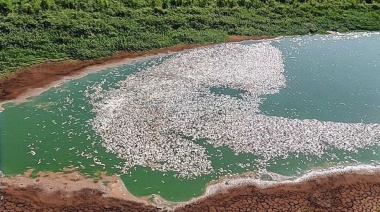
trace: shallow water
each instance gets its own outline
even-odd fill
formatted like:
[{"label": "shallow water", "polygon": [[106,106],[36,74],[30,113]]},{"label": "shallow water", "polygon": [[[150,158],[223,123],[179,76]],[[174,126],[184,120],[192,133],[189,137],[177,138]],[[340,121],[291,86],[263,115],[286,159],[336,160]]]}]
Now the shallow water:
[{"label": "shallow water", "polygon": [[225,87],[211,87],[210,90],[212,93],[220,95],[227,95],[232,97],[236,97],[237,98],[242,99],[242,94],[246,93],[246,91],[241,89],[235,89],[224,86]]},{"label": "shallow water", "polygon": [[[380,51],[378,47],[380,43],[380,35],[363,36],[363,34],[354,34],[349,36],[306,36],[294,38],[284,38],[273,44],[280,48],[284,56],[286,83],[286,87],[280,90],[278,94],[266,96],[266,100],[259,106],[262,113],[267,115],[284,117],[294,119],[316,119],[322,121],[328,121],[350,123],[380,123]],[[378,164],[380,150],[378,146],[358,149],[357,153],[339,150],[332,148],[327,155],[321,158],[303,156],[298,158],[294,157],[289,158],[289,166],[271,165],[268,170],[287,175],[293,175],[295,170],[289,171],[290,167],[297,167],[302,173],[305,169],[351,163]]]},{"label": "shallow water", "polygon": [[[79,171],[94,176],[103,171],[121,174],[119,167],[123,165],[123,160],[106,151],[101,145],[101,140],[87,122],[96,115],[91,111],[92,107],[84,93],[87,88],[103,81],[102,87],[106,90],[116,88],[116,83],[127,78],[130,74],[150,66],[160,64],[172,55],[158,57],[134,61],[127,64],[88,75],[82,78],[69,81],[21,104],[6,104],[4,111],[0,113],[1,169],[5,174],[20,174],[31,168],[37,171],[56,171],[69,166],[78,167]],[[380,123],[380,51],[378,47],[380,40],[380,34],[355,34],[342,36],[309,36],[281,38],[270,43],[281,50],[285,66],[286,87],[277,94],[267,96],[260,109],[263,114],[294,119],[316,119],[322,121],[353,123]],[[205,147],[216,172],[191,179],[180,179],[175,172],[160,172],[147,167],[136,166],[121,176],[129,191],[138,196],[158,194],[170,201],[183,201],[202,194],[206,183],[229,174],[235,174],[258,170],[257,160],[261,158],[249,153],[236,154],[228,147],[215,147],[202,139],[194,142]],[[377,164],[380,160],[380,146],[372,146],[352,152],[331,148],[321,157],[301,154],[290,154],[287,158],[279,157],[270,159],[265,170],[289,176],[299,176],[311,169],[351,164]],[[213,87],[211,91],[219,95],[229,95],[239,99],[245,91],[231,89],[227,87]],[[257,42],[244,42],[245,46]]]}]

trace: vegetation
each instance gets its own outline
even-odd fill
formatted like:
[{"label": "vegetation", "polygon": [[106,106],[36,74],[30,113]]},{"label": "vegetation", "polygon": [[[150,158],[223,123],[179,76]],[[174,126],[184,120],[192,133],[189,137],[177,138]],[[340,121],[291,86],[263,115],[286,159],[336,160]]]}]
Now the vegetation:
[{"label": "vegetation", "polygon": [[324,33],[328,30],[343,32],[347,31],[366,30],[371,31],[380,30],[380,0],[0,0],[0,76],[11,72],[19,68],[49,60],[77,59],[82,60],[109,56],[118,51],[139,51],[171,46],[180,43],[196,43],[219,42],[225,41],[228,35],[267,35],[271,36],[316,33]]}]

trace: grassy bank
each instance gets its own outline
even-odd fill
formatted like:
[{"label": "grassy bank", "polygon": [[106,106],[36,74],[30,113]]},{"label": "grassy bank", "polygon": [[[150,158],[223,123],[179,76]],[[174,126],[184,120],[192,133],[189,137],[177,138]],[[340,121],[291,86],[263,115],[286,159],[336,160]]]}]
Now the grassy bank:
[{"label": "grassy bank", "polygon": [[331,1],[315,0],[304,1],[286,0],[279,1],[269,0],[150,0],[88,0],[84,1],[74,0],[0,0],[0,77],[23,67],[46,61],[72,59],[83,60],[109,56],[118,51],[137,51],[154,49],[171,46],[180,43],[197,43],[222,42],[226,40],[228,35],[266,35],[271,36],[316,33],[324,33],[329,30],[344,32],[360,30],[375,31],[380,30],[380,1],[342,0]]}]

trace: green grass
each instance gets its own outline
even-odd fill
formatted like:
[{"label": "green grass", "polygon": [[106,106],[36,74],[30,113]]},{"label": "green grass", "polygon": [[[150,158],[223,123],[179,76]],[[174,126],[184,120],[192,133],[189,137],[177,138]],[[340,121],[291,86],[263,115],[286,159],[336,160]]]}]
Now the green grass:
[{"label": "green grass", "polygon": [[0,0],[0,77],[8,74],[20,68],[47,61],[55,61],[71,59],[82,60],[106,57],[120,51],[142,51],[172,46],[181,43],[217,43],[225,41],[229,35],[266,35],[270,36],[289,35],[300,35],[312,33],[325,33],[330,30],[342,32],[353,31],[380,31],[380,8],[379,3],[366,4],[365,1],[355,0],[318,1],[310,0],[303,3],[293,0],[274,1],[270,0],[217,0],[213,1],[195,0],[153,0],[149,1],[137,0],[88,0],[84,1],[72,0]]}]

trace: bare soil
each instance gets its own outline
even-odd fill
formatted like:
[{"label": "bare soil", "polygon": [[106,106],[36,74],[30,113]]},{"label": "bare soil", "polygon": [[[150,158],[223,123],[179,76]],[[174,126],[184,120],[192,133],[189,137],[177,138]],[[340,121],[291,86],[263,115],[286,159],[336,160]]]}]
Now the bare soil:
[{"label": "bare soil", "polygon": [[[217,192],[210,196],[186,203],[173,210],[178,212],[187,211],[208,211],[212,212],[219,211],[325,211],[378,211],[380,208],[380,173],[368,173],[364,174],[352,173],[346,173],[314,178],[309,180],[295,183],[281,184],[266,188],[262,188],[252,185],[239,186]],[[1,192],[0,211],[119,211],[165,211],[170,209],[152,205],[143,202],[139,202],[103,195],[108,192],[93,188],[82,188],[74,190],[56,190],[50,191],[38,184],[28,184],[25,186],[10,184],[4,181],[1,186]]]},{"label": "bare soil", "polygon": [[338,174],[331,176],[318,177],[307,181],[295,183],[284,184],[262,189],[254,185],[237,187],[220,192],[194,203],[186,205],[176,210],[179,211],[273,211],[367,211],[379,211],[380,207],[380,177],[379,173],[365,174],[345,173],[347,174]]}]

